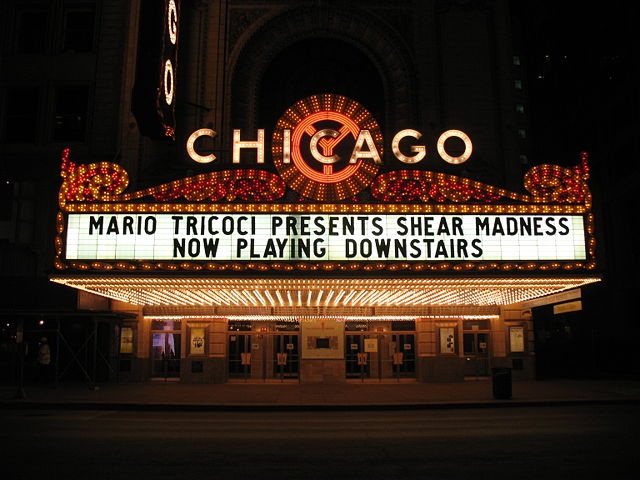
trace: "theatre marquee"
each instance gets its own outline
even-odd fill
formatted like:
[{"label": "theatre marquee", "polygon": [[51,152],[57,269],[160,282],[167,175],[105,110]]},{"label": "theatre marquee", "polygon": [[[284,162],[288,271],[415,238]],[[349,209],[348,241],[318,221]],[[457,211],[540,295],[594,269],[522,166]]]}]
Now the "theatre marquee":
[{"label": "theatre marquee", "polygon": [[[128,174],[119,164],[104,162],[82,165],[72,162],[69,150],[63,152],[56,243],[56,267],[61,271],[133,271],[238,272],[249,270],[349,272],[356,271],[464,271],[475,272],[590,271],[596,269],[591,196],[587,183],[589,175],[586,153],[576,167],[566,168],[555,165],[537,165],[524,175],[524,193],[514,192],[458,176],[423,170],[413,166],[425,156],[425,146],[415,144],[421,135],[415,130],[398,132],[391,143],[392,154],[408,166],[404,169],[383,171],[385,143],[377,122],[365,108],[345,96],[317,95],[297,102],[278,121],[273,133],[271,170],[264,168],[264,132],[249,143],[234,137],[234,168],[199,175],[128,193]],[[439,143],[438,150],[442,159],[450,163],[467,161],[472,152],[471,139],[461,131],[452,131],[465,142],[463,155],[455,156]],[[241,149],[255,150],[258,169],[235,164]],[[186,146],[197,158],[195,138]]]}]

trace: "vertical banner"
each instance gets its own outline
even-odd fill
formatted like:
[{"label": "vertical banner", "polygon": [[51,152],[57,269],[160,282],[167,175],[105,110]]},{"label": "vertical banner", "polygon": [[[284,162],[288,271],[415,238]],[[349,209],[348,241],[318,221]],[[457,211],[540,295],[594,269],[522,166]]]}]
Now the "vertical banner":
[{"label": "vertical banner", "polygon": [[455,354],[456,352],[455,327],[439,327],[440,354]]},{"label": "vertical banner", "polygon": [[510,326],[509,329],[509,341],[510,349],[511,353],[521,353],[525,352],[524,331],[524,327],[520,326]]},{"label": "vertical banner", "polygon": [[120,354],[133,354],[133,329],[130,327],[122,327],[120,331]]},{"label": "vertical banner", "polygon": [[205,328],[201,327],[192,327],[190,330],[190,355],[205,355]]}]

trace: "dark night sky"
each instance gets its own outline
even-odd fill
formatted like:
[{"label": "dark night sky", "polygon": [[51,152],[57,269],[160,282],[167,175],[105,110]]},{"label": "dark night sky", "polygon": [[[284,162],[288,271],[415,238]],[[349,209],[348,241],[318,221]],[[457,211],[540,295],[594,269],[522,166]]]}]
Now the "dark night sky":
[{"label": "dark night sky", "polygon": [[531,157],[533,162],[572,163],[580,150],[590,151],[594,163],[602,159],[606,146],[611,143],[618,130],[638,123],[638,48],[634,42],[635,23],[638,18],[633,2],[607,2],[588,7],[576,2],[530,1],[525,2],[513,1],[512,5],[515,17],[514,26],[516,41],[520,38],[529,98],[529,119],[531,127]]}]

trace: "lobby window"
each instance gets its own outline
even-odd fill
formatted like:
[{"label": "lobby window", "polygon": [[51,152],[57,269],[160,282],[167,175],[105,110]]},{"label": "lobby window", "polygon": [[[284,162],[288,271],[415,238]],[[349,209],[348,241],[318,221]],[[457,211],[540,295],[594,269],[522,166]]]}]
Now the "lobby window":
[{"label": "lobby window", "polygon": [[346,321],[345,324],[345,331],[367,331],[369,328],[367,321]]},{"label": "lobby window", "polygon": [[77,87],[58,87],[55,91],[53,141],[57,142],[66,141],[81,141],[85,140],[89,90],[87,86],[81,86]]},{"label": "lobby window", "polygon": [[92,52],[94,45],[95,10],[92,6],[72,6],[65,8],[64,15],[62,50],[64,52]]},{"label": "lobby window", "polygon": [[275,330],[278,331],[298,331],[300,330],[300,326],[299,322],[295,321],[277,321],[276,323]]},{"label": "lobby window", "polygon": [[40,90],[36,87],[8,87],[5,92],[4,127],[3,140],[8,143],[33,143],[37,140],[38,113],[40,102]]},{"label": "lobby window", "polygon": [[228,326],[228,330],[231,331],[251,331],[252,327],[251,322],[245,321],[229,321]]},{"label": "lobby window", "polygon": [[415,331],[416,327],[415,326],[415,321],[393,321],[391,325],[391,330],[394,331]]},{"label": "lobby window", "polygon": [[28,9],[18,10],[16,14],[14,43],[15,53],[28,54],[44,53],[47,45],[48,25],[48,9],[39,9]]},{"label": "lobby window", "polygon": [[463,323],[463,328],[465,331],[484,330],[490,330],[490,321],[486,319],[481,319],[479,320],[465,320]]},{"label": "lobby window", "polygon": [[182,324],[181,320],[171,320],[167,321],[157,320],[152,320],[151,325],[151,330],[162,331],[180,331]]}]

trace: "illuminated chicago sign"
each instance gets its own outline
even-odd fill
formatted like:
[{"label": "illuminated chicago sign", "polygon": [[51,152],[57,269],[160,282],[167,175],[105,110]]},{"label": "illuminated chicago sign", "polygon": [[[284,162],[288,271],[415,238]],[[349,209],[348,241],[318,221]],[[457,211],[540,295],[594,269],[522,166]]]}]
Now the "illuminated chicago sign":
[{"label": "illuminated chicago sign", "polygon": [[[256,140],[244,141],[235,130],[231,169],[203,174],[128,193],[128,174],[120,165],[104,162],[77,166],[64,151],[56,244],[56,265],[59,270],[134,271],[230,271],[257,270],[349,272],[354,271],[510,271],[591,270],[595,268],[595,245],[586,153],[574,169],[545,164],[533,168],[524,176],[525,193],[516,193],[462,177],[417,169],[415,165],[425,157],[427,147],[417,144],[421,133],[411,130],[398,131],[391,143],[391,153],[408,168],[383,172],[385,151],[381,131],[373,116],[357,102],[341,96],[326,94],[302,99],[284,113],[274,127],[271,156],[276,172],[240,166],[240,150],[250,148],[256,151],[258,167],[264,160],[264,131],[259,131]],[[473,150],[468,136],[460,131],[448,131],[438,141],[440,156],[451,164],[467,161]],[[201,135],[216,135],[212,130],[199,130],[192,135],[186,147],[193,158],[204,163],[216,160],[213,155],[200,156],[195,145]],[[448,154],[444,145],[451,135],[464,141],[464,151],[455,157]]]},{"label": "illuminated chicago sign", "polygon": [[[357,102],[345,96],[328,95],[315,95],[299,101],[285,112],[276,124],[272,139],[272,153],[273,161],[280,174],[289,187],[306,197],[323,201],[349,198],[366,188],[376,176],[382,163],[384,143],[380,127],[369,111]],[[437,149],[441,158],[448,163],[457,164],[467,161],[472,153],[472,143],[468,135],[459,130],[449,130],[441,134],[437,142]],[[408,138],[419,140],[422,136],[421,132],[411,129],[400,130],[393,138],[391,146],[394,157],[405,164],[416,164],[426,157],[426,146],[414,145],[407,147],[411,155],[401,152],[401,142]],[[240,155],[241,149],[255,149],[257,164],[265,163],[265,130],[258,129],[255,141],[242,140],[240,130],[233,130],[232,163],[241,163]],[[189,157],[200,163],[209,163],[217,160],[214,154],[201,155],[197,152],[196,141],[203,136],[215,137],[218,133],[211,129],[205,128],[194,131],[187,141],[186,147]],[[458,138],[464,143],[464,150],[460,155],[452,156],[447,152],[445,144],[451,138]]]},{"label": "illuminated chicago sign", "polygon": [[177,47],[178,25],[178,5],[175,0],[169,0],[166,7],[165,26],[165,43],[166,45],[163,71],[162,75],[161,88],[162,99],[167,106],[174,107],[175,85],[175,71],[176,55],[175,51]]},{"label": "illuminated chicago sign", "polygon": [[143,135],[158,139],[175,138],[175,121],[176,87],[180,15],[180,0],[142,0],[140,7],[140,36],[138,42],[136,81],[133,94],[132,109],[140,131]]}]

